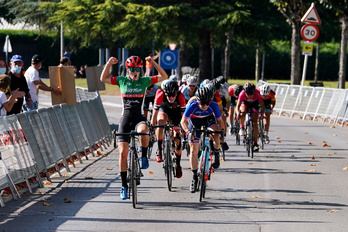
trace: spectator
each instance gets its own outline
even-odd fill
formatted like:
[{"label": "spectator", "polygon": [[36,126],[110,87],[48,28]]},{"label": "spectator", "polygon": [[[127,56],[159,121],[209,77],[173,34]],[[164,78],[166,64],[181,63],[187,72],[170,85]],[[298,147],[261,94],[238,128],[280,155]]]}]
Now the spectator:
[{"label": "spectator", "polygon": [[[151,72],[153,68],[153,66],[150,62],[146,61],[146,71],[145,76],[150,76],[151,74]],[[154,61],[155,60],[158,58],[159,54],[156,54],[155,57],[152,53],[147,57],[151,57]]]},{"label": "spectator", "polygon": [[80,66],[79,75],[80,78],[86,78],[86,74],[85,71],[84,66]]},{"label": "spectator", "polygon": [[65,57],[69,58],[69,61],[71,59],[71,55],[68,50],[65,50],[64,55],[63,53],[63,57]]},{"label": "spectator", "polygon": [[32,58],[31,62],[31,66],[29,67],[25,73],[25,78],[27,82],[32,100],[32,104],[27,104],[26,102],[23,106],[23,110],[26,111],[34,110],[38,109],[38,95],[39,89],[45,91],[49,91],[55,94],[60,95],[61,91],[48,86],[40,79],[38,70],[41,68],[42,64],[42,57],[39,55],[35,54]]},{"label": "spectator", "polygon": [[64,56],[64,58],[63,56],[60,60],[60,65],[59,63],[58,67],[67,66],[69,65],[70,61],[70,59],[69,58]]},{"label": "spectator", "polygon": [[74,66],[74,76],[75,78],[79,78],[80,76],[79,75],[79,71],[77,67],[78,66]]},{"label": "spectator", "polygon": [[8,66],[7,66],[5,58],[1,57],[0,58],[0,74],[8,74]]},{"label": "spectator", "polygon": [[[11,80],[10,89],[12,94],[12,91],[21,91],[25,92],[25,97],[27,106],[32,104],[32,102],[28,87],[27,82],[22,72],[22,68],[24,64],[22,56],[18,55],[14,55],[11,59],[10,64],[10,74]],[[19,97],[12,107],[11,111],[8,112],[7,115],[16,114],[20,113],[22,108],[23,102],[24,101],[23,97]]]},{"label": "spectator", "polygon": [[17,98],[22,97],[25,95],[25,92],[16,90],[12,91],[11,94],[7,100],[6,94],[5,94],[9,86],[10,86],[11,80],[10,76],[6,74],[0,74],[0,116],[6,116],[7,112],[11,111],[12,108],[14,104],[17,100]]}]

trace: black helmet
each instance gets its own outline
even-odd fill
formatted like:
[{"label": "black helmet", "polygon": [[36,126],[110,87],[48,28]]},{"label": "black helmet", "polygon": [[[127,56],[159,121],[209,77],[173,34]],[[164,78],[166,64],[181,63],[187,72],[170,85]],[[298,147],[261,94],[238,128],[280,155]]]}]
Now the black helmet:
[{"label": "black helmet", "polygon": [[243,87],[241,85],[237,84],[234,88],[234,94],[238,97],[240,93],[243,89]]},{"label": "black helmet", "polygon": [[196,96],[198,101],[203,102],[210,102],[212,100],[213,96],[213,92],[207,87],[204,87],[200,88],[196,91],[195,96]]},{"label": "black helmet", "polygon": [[166,82],[163,87],[163,92],[166,94],[177,94],[178,90],[179,92],[179,87],[177,82],[172,80],[170,80]]},{"label": "black helmet", "polygon": [[247,95],[253,95],[255,91],[255,85],[249,82],[245,84],[243,88]]}]

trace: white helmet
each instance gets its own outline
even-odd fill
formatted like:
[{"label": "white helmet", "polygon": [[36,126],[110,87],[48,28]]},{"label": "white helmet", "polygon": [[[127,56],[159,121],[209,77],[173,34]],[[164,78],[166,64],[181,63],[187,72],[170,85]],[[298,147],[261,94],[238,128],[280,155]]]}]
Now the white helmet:
[{"label": "white helmet", "polygon": [[166,82],[171,81],[167,79],[163,81],[162,80],[161,87],[162,91],[163,90],[166,83]]},{"label": "white helmet", "polygon": [[177,79],[177,75],[172,75],[168,78],[170,79],[168,80],[177,81],[178,77]]},{"label": "white helmet", "polygon": [[188,78],[189,80],[190,74],[186,74],[182,76],[182,81],[183,83],[187,82]]},{"label": "white helmet", "polygon": [[190,85],[196,85],[198,81],[198,78],[195,76],[190,76],[187,81],[187,84]]},{"label": "white helmet", "polygon": [[269,85],[267,84],[265,84],[261,86],[260,89],[260,93],[261,95],[265,95],[265,96],[270,94],[270,92],[271,90]]}]

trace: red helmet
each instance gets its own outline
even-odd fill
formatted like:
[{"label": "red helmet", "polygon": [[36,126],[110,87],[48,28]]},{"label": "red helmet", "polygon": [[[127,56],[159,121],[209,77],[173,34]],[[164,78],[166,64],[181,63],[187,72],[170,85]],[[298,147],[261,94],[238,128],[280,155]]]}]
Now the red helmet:
[{"label": "red helmet", "polygon": [[125,63],[126,67],[137,67],[142,68],[143,66],[143,61],[137,56],[132,56],[128,58]]}]

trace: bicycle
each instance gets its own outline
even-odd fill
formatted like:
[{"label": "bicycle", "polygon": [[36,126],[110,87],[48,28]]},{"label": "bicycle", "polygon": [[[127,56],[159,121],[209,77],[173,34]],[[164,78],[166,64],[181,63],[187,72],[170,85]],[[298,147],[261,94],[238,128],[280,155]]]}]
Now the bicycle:
[{"label": "bicycle", "polygon": [[213,162],[213,152],[214,144],[213,146],[214,138],[212,135],[218,133],[222,135],[221,137],[223,138],[224,131],[215,131],[208,129],[207,129],[203,126],[202,125],[201,129],[197,129],[193,128],[193,133],[197,132],[201,132],[200,142],[200,149],[201,153],[199,158],[198,175],[198,192],[200,189],[200,194],[199,201],[201,202],[204,197],[205,199],[206,185],[206,181],[210,180],[211,178],[211,174],[212,174],[214,170],[212,166]]},{"label": "bicycle", "polygon": [[175,126],[168,121],[166,125],[157,125],[153,127],[157,128],[164,128],[163,150],[162,154],[164,155],[164,161],[163,166],[165,174],[167,181],[167,186],[169,191],[171,191],[172,186],[172,182],[173,176],[175,177],[176,176],[176,172],[174,164],[176,163],[176,158],[174,150],[174,147],[171,142],[170,129],[174,127]]},{"label": "bicycle", "polygon": [[238,115],[234,114],[233,124],[231,126],[231,134],[235,136],[236,138],[236,145],[240,145],[240,134],[239,136],[240,124],[238,118],[237,120],[237,116]]},{"label": "bicycle", "polygon": [[[133,130],[129,133],[118,133],[115,129],[114,133],[114,137],[116,142],[116,137],[119,136],[125,135],[130,137],[130,144],[128,156],[128,169],[127,180],[129,180],[128,194],[128,198],[129,200],[131,195],[132,197],[133,208],[136,208],[137,202],[137,185],[140,185],[140,178],[144,176],[140,168],[140,164],[138,156],[138,152],[137,147],[138,149],[139,138],[135,136],[144,135],[149,135],[149,133],[139,133],[134,130]],[[114,142],[115,147],[116,149],[116,146]]]},{"label": "bicycle", "polygon": [[265,126],[264,124],[263,115],[260,114],[258,118],[258,125],[259,133],[259,137],[261,144],[260,142],[260,147],[263,151],[264,147],[265,139],[264,132]]},{"label": "bicycle", "polygon": [[253,153],[254,153],[253,149],[254,135],[254,130],[253,126],[251,113],[253,113],[248,109],[247,113],[246,128],[246,132],[244,136],[244,146],[246,149],[248,156],[249,157],[253,158]]}]

